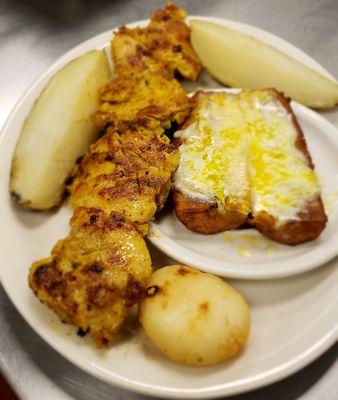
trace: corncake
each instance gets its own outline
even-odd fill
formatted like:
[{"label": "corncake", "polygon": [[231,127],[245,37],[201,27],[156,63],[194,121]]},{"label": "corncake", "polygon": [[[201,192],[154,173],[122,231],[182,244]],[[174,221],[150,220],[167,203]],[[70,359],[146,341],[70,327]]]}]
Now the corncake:
[{"label": "corncake", "polygon": [[175,210],[178,218],[188,229],[203,233],[211,233],[237,228],[247,221],[267,236],[279,242],[289,244],[296,244],[316,238],[324,228],[327,220],[320,196],[320,189],[311,158],[306,146],[305,139],[288,102],[282,94],[273,89],[243,91],[237,94],[197,92],[194,97],[195,107],[189,119],[181,130],[174,135],[180,143],[180,164],[173,178]]}]

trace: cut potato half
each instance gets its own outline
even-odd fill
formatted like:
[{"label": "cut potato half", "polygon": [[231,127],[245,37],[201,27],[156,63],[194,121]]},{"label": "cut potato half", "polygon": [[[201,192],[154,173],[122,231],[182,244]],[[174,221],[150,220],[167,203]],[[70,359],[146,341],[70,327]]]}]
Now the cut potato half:
[{"label": "cut potato half", "polygon": [[261,88],[274,87],[283,92],[287,96],[309,107],[318,108],[329,108],[338,104],[338,84],[274,48],[248,35],[221,25],[201,20],[192,20],[190,24],[192,45],[208,72],[223,83],[231,87],[248,88]]},{"label": "cut potato half", "polygon": [[107,82],[111,76],[109,65],[105,53],[99,49],[89,52],[67,64],[53,76],[36,101],[24,124],[13,156],[10,181],[10,191],[14,199],[22,206],[30,209],[43,210],[56,206],[61,202],[64,191],[64,183],[78,157],[84,154],[90,144],[98,137],[98,132],[91,120],[91,115],[99,106],[99,88]]}]

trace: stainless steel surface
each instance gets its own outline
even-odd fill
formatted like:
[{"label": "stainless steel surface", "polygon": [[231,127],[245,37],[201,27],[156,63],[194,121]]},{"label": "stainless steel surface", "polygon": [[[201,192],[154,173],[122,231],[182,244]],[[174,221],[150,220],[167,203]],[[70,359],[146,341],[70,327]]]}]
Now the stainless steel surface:
[{"label": "stainless steel surface", "polygon": [[[13,106],[30,84],[63,53],[82,41],[101,32],[131,21],[146,18],[155,9],[164,5],[164,1],[78,0],[42,1],[38,0],[0,0],[0,127],[5,120]],[[145,399],[145,397],[123,391],[105,384],[81,371],[60,356],[42,341],[24,321],[9,301],[4,292],[0,287],[0,367],[13,386],[20,398],[33,400],[48,399],[110,400]],[[338,78],[338,0],[246,0],[208,1],[204,0],[176,1],[191,14],[207,15],[228,18],[254,25],[272,32],[290,41],[311,55]],[[338,400],[338,343],[324,355],[302,371],[281,382],[245,395],[235,396],[232,400],[299,400]],[[338,110],[323,113],[327,118],[338,124]],[[1,268],[10,268],[10,265],[2,265]],[[13,252],[17,250],[13,242]]]}]

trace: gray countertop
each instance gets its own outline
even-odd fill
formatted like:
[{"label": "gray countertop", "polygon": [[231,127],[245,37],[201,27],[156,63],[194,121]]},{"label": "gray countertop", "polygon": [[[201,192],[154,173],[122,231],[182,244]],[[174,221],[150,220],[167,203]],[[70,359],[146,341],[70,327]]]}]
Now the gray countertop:
[{"label": "gray countertop", "polygon": [[[62,54],[85,39],[119,25],[148,17],[152,11],[164,5],[164,1],[146,0],[67,0],[51,1],[29,0],[0,0],[0,126],[3,124],[13,106],[30,84]],[[145,397],[123,391],[102,382],[86,374],[61,357],[38,337],[17,312],[0,287],[0,367],[20,398],[34,400],[97,399],[145,399]],[[223,17],[254,25],[276,34],[298,46],[313,57],[338,78],[338,0],[332,0],[209,0],[177,0],[190,14]],[[231,398],[245,400],[297,400],[338,400],[338,343],[333,348],[309,366],[286,380],[257,391]],[[338,110],[325,113],[325,117],[338,124]],[[11,266],[0,266],[5,269]]]}]

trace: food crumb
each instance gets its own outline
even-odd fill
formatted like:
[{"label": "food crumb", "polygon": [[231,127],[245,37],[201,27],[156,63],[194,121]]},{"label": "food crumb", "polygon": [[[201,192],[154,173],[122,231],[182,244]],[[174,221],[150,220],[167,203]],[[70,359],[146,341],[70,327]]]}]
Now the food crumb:
[{"label": "food crumb", "polygon": [[262,245],[264,241],[260,236],[249,234],[243,234],[245,235],[241,235],[241,239],[246,242],[249,246],[256,250],[259,250]]},{"label": "food crumb", "polygon": [[238,236],[233,232],[231,232],[227,231],[229,232],[224,232],[220,235],[223,240],[227,243],[234,243],[234,242]]},{"label": "food crumb", "polygon": [[248,257],[252,254],[250,252],[246,247],[242,246],[237,246],[237,254],[242,257]]},{"label": "food crumb", "polygon": [[148,237],[153,238],[160,238],[161,236],[161,234],[160,233],[150,232],[148,233]]},{"label": "food crumb", "polygon": [[[270,255],[278,251],[278,246],[273,243],[268,239],[259,234],[239,232],[223,232],[220,236],[224,242],[235,247],[237,254],[241,257],[248,257],[252,256],[257,253],[262,253],[265,255]],[[223,254],[224,250],[221,251]]]},{"label": "food crumb", "polygon": [[270,245],[268,245],[265,250],[265,254],[268,255],[270,255],[276,253],[278,250],[276,246],[272,244]]}]

